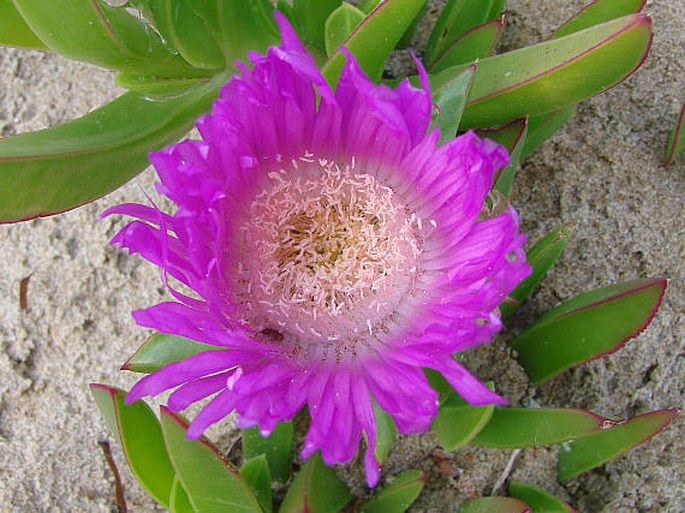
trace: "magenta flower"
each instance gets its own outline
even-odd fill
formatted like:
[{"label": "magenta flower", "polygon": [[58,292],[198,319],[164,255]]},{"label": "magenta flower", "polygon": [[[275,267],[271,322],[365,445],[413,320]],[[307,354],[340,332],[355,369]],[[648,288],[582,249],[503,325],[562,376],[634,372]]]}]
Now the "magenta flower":
[{"label": "magenta flower", "polygon": [[137,217],[112,240],[149,260],[193,292],[192,297],[169,287],[176,300],[133,312],[138,324],[226,349],[208,351],[170,365],[138,381],[128,396],[129,402],[176,387],[167,402],[176,412],[203,398],[215,395],[190,424],[188,437],[196,437],[235,410],[239,427],[258,426],[264,435],[307,405],[312,419],[301,455],[306,458],[319,449],[327,465],[349,461],[356,453],[363,433],[367,440],[365,464],[369,486],[377,482],[375,403],[392,416],[401,433],[427,431],[437,411],[437,394],[429,385],[422,368],[436,369],[472,405],[507,403],[464,369],[451,354],[488,341],[501,326],[497,306],[528,273],[515,211],[478,219],[496,171],[508,162],[504,149],[469,132],[437,148],[438,130],[427,133],[433,109],[424,70],[422,91],[403,81],[395,90],[370,82],[351,54],[334,93],[283,17],[278,17],[283,43],[263,55],[250,55],[253,68],[240,64],[240,73],[224,86],[211,112],[197,122],[202,141],[182,141],[150,156],[160,178],[157,190],[179,206],[173,216],[144,205],[124,204],[107,211]]}]

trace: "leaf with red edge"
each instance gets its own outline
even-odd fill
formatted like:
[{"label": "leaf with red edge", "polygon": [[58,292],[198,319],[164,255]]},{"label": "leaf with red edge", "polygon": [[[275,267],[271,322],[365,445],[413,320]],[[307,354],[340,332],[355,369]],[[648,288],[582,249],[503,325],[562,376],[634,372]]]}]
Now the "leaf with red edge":
[{"label": "leaf with red edge", "polygon": [[177,476],[175,475],[169,501],[169,509],[171,513],[195,513],[183,488]]},{"label": "leaf with red edge", "polygon": [[510,155],[510,160],[509,164],[498,172],[494,179],[494,188],[507,197],[510,193],[514,178],[520,162],[521,154],[527,138],[528,126],[528,122],[527,118],[522,118],[497,128],[476,130],[479,136],[488,138],[505,147]]},{"label": "leaf with red edge", "polygon": [[116,388],[101,384],[91,384],[90,389],[97,405],[104,417],[109,428],[121,446],[127,461],[137,479],[156,501],[168,508],[175,473],[166,450],[159,421],[149,407],[142,400],[129,405],[125,403],[126,392]]},{"label": "leaf with red edge", "polygon": [[541,382],[571,367],[619,350],[629,339],[638,335],[648,326],[660,305],[667,284],[664,278],[651,279],[641,279],[602,288],[577,296],[548,312],[511,342],[512,348],[517,352],[516,357],[526,371],[532,382]]},{"label": "leaf with red edge", "polygon": [[[373,9],[344,41],[342,46],[346,47],[358,60],[361,67],[373,81],[377,81],[381,76],[385,61],[423,6],[427,0],[385,0]],[[330,84],[336,85],[346,60],[344,54],[337,49],[322,66],[322,72]]]},{"label": "leaf with red edge", "polygon": [[[462,128],[494,126],[520,117],[545,114],[575,103],[615,86],[640,67],[649,50],[652,38],[651,21],[647,15],[639,14],[626,16],[567,36],[480,60],[462,122]],[[459,65],[432,76],[432,82],[436,86],[462,69]]]},{"label": "leaf with red edge", "polygon": [[551,37],[556,38],[589,28],[595,25],[618,18],[625,15],[636,13],[641,11],[645,4],[646,0],[595,0],[584,7],[576,14],[555,31]]},{"label": "leaf with red edge", "polygon": [[532,509],[532,513],[577,513],[573,508],[550,493],[538,487],[518,481],[511,480],[508,484],[508,491],[511,496],[525,502]]},{"label": "leaf with red edge", "polygon": [[225,350],[221,347],[209,345],[186,338],[175,335],[170,335],[157,333],[148,338],[130,358],[121,366],[121,370],[126,370],[134,372],[149,373],[154,372],[171,363],[183,360],[200,353],[212,350]]},{"label": "leaf with red edge", "polygon": [[472,500],[465,503],[459,508],[458,513],[531,513],[531,510],[526,503],[516,498],[500,497],[486,497],[478,499]]},{"label": "leaf with red edge", "polygon": [[436,113],[435,114],[432,121],[432,127],[438,127],[440,130],[440,140],[439,144],[443,144],[451,140],[455,137],[464,108],[465,107],[469,89],[476,71],[477,65],[474,63],[461,72],[432,90],[432,95]]},{"label": "leaf with red edge", "polygon": [[520,304],[524,302],[527,298],[543,279],[551,267],[563,252],[570,240],[573,233],[574,228],[563,226],[554,230],[547,235],[535,244],[531,249],[526,251],[526,260],[532,269],[531,275],[518,285],[509,295],[509,299],[500,305],[500,312],[503,319],[512,314]]},{"label": "leaf with red edge", "polygon": [[259,503],[246,482],[235,468],[230,465],[216,448],[205,439],[189,440],[186,435],[188,424],[184,419],[162,406],[161,411],[161,423],[164,439],[172,464],[192,506],[196,511],[204,513],[263,513]]},{"label": "leaf with red edge", "polygon": [[676,119],[676,123],[669,136],[666,151],[665,165],[673,164],[679,157],[685,148],[685,131],[683,128],[685,121],[685,100]]},{"label": "leaf with red edge", "polygon": [[348,503],[351,498],[348,488],[337,476],[333,469],[325,465],[318,451],[306,461],[291,484],[281,505],[278,513],[337,513]]},{"label": "leaf with red edge", "polygon": [[504,22],[504,18],[497,18],[486,23],[476,26],[465,33],[447,47],[444,50],[435,60],[431,65],[429,69],[430,73],[436,73],[449,67],[470,62],[489,56],[495,48],[500,36]]},{"label": "leaf with red edge", "polygon": [[474,445],[504,449],[536,447],[550,445],[568,441],[591,435],[613,421],[591,412],[577,409],[543,408],[496,408],[493,413],[487,425],[471,440]]},{"label": "leaf with red edge", "polygon": [[397,476],[387,485],[381,489],[377,496],[362,504],[360,508],[361,513],[403,513],[413,504],[420,494],[429,476],[420,470],[407,470]]},{"label": "leaf with red edge", "polygon": [[560,481],[565,481],[608,461],[647,441],[667,427],[677,415],[677,409],[666,409],[643,414],[621,422],[615,422],[595,434],[562,445],[558,455],[557,476]]}]

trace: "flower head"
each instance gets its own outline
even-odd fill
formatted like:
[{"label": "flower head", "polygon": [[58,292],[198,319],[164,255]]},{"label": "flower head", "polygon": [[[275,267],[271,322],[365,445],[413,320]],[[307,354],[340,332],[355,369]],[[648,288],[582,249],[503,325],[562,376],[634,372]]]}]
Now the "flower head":
[{"label": "flower head", "polygon": [[331,89],[287,22],[279,16],[283,45],[269,49],[266,55],[250,55],[253,66],[239,65],[240,73],[224,86],[211,112],[197,122],[203,140],[180,142],[150,156],[160,178],[157,189],[179,206],[173,216],[143,205],[123,204],[107,212],[136,216],[112,241],[139,254],[194,292],[192,297],[170,287],[175,299],[132,314],[140,325],[220,347],[167,366],[139,381],[127,396],[129,401],[175,388],[167,403],[176,412],[199,400],[214,396],[189,425],[188,436],[197,437],[209,426],[236,410],[239,427],[258,425],[264,435],[307,405],[312,419],[302,453],[305,458],[320,448],[326,464],[345,462],[355,455],[363,433],[367,442],[365,464],[369,485],[377,483],[379,470],[374,455],[376,436],[374,403],[391,415],[402,433],[426,431],[437,411],[437,394],[428,384],[422,368],[437,369],[466,400],[475,405],[507,402],[478,381],[451,355],[488,340],[501,327],[497,306],[528,273],[514,209],[482,219],[481,212],[496,171],[508,162],[504,149],[469,132],[438,148],[438,130],[427,133],[433,110],[427,80],[422,71],[423,91],[403,81],[396,89],[370,82],[350,54],[335,91]]}]

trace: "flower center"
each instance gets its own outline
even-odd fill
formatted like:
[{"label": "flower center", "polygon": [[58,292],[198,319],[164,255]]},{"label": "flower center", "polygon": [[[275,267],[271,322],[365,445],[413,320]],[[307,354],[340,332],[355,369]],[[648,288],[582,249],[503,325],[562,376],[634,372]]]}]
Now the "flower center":
[{"label": "flower center", "polygon": [[356,170],[354,163],[342,167],[333,162],[304,158],[293,162],[293,170],[269,173],[267,183],[251,203],[249,220],[244,225],[249,246],[242,268],[245,272],[244,318],[268,340],[323,343],[334,341],[355,347],[359,341],[379,337],[388,331],[393,317],[402,301],[413,293],[422,243],[415,217],[391,189],[372,176]]}]

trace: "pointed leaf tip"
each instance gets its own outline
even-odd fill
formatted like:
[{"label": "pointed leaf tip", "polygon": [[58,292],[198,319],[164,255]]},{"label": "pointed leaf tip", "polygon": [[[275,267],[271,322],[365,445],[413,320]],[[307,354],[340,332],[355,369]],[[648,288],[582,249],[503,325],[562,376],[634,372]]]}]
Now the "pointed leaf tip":
[{"label": "pointed leaf tip", "polygon": [[543,381],[569,368],[612,353],[621,348],[628,340],[637,336],[649,325],[661,303],[667,283],[665,279],[641,279],[602,288],[577,296],[544,315],[510,343],[517,353],[516,357],[534,383]]}]

